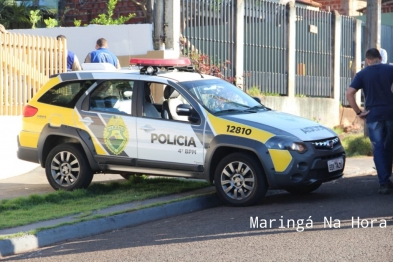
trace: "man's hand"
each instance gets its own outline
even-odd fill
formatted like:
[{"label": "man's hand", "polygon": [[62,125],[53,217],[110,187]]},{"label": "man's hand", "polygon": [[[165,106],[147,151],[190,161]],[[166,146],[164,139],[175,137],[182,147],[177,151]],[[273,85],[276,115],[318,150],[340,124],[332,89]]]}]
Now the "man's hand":
[{"label": "man's hand", "polygon": [[369,111],[365,111],[359,114],[358,117],[362,119],[366,119],[366,118],[370,111],[368,110]]}]

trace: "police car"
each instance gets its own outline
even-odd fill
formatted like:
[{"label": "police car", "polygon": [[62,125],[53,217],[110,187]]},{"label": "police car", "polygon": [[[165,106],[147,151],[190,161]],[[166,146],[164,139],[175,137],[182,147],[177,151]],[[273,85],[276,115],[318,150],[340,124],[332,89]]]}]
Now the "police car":
[{"label": "police car", "polygon": [[195,72],[187,58],[175,59],[131,59],[131,63],[141,70],[88,70],[64,73],[52,76],[26,106],[23,113],[23,127],[18,136],[18,157],[23,160],[39,163],[45,170],[48,181],[54,189],[70,190],[89,187],[94,174],[101,172],[126,175],[138,173],[187,178],[204,179],[214,184],[218,194],[228,205],[245,206],[254,204],[263,198],[268,189],[284,189],[292,193],[309,193],[320,187],[322,183],[342,177],[345,161],[345,153],[338,137],[333,131],[313,121],[269,109],[235,86],[221,79]]}]

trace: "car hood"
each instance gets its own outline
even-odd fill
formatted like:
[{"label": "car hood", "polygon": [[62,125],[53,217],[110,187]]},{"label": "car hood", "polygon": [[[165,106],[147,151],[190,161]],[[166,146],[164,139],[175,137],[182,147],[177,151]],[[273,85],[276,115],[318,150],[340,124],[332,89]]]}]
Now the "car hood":
[{"label": "car hood", "polygon": [[244,124],[270,132],[276,135],[292,135],[304,141],[312,141],[330,138],[338,135],[328,128],[308,119],[282,112],[271,110],[269,111],[263,111],[255,113],[243,114],[234,114],[222,116],[222,118]]}]

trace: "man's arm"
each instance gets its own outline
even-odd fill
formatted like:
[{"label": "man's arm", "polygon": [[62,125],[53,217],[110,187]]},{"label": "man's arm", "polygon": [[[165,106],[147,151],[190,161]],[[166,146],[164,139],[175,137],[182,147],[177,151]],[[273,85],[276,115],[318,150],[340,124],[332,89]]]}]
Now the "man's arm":
[{"label": "man's arm", "polygon": [[365,118],[369,111],[365,112],[361,112],[363,111],[361,110],[356,102],[356,100],[355,95],[358,90],[352,87],[347,88],[346,97],[350,105],[357,115],[361,118]]},{"label": "man's arm", "polygon": [[72,71],[80,71],[81,69],[81,67],[78,59],[76,55],[74,55],[74,61],[72,65]]},{"label": "man's arm", "polygon": [[121,69],[121,65],[120,64],[119,59],[117,59],[117,63],[116,67],[117,69]]},{"label": "man's arm", "polygon": [[84,63],[91,63],[91,57],[89,52],[85,59]]}]

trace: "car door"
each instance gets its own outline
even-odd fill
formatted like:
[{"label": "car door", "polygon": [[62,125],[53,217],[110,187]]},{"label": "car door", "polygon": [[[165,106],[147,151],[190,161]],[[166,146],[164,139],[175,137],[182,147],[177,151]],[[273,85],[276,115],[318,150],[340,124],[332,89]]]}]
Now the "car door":
[{"label": "car door", "polygon": [[[137,119],[138,155],[138,165],[158,168],[182,170],[195,171],[203,171],[204,152],[203,143],[199,138],[203,135],[198,136],[195,130],[199,130],[199,124],[196,125],[186,121],[170,119],[163,119],[160,112],[163,99],[163,92],[165,85],[157,83],[141,82],[143,85],[143,93],[141,105],[141,113]],[[150,104],[154,104],[158,112],[152,112],[150,108]]]},{"label": "car door", "polygon": [[87,98],[85,109],[80,111],[80,117],[79,121],[83,122],[94,138],[97,155],[96,158],[100,163],[113,164],[119,164],[130,165],[132,160],[137,158],[137,151],[136,118],[133,103],[133,90],[135,82],[131,80],[108,80],[100,82]]}]

